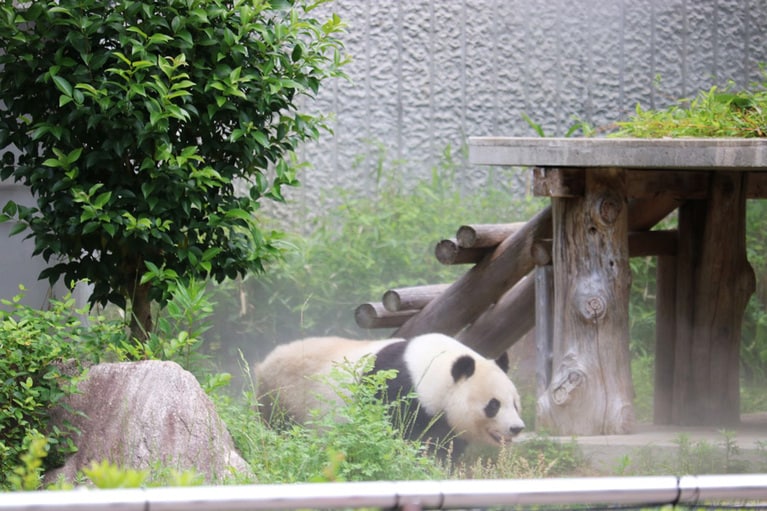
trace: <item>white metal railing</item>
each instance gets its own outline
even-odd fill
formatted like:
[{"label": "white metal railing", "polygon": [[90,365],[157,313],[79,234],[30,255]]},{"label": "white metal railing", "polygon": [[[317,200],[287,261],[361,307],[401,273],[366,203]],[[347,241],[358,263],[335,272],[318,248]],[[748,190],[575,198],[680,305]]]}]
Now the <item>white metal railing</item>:
[{"label": "white metal railing", "polygon": [[321,483],[132,489],[128,490],[85,490],[0,493],[0,511],[102,511],[209,511],[314,508],[355,508],[364,507],[420,509],[439,509],[496,506],[601,504],[648,505],[676,504],[693,505],[704,502],[767,502],[767,474],[734,475],[579,478],[562,478],[511,480],[469,480]]}]

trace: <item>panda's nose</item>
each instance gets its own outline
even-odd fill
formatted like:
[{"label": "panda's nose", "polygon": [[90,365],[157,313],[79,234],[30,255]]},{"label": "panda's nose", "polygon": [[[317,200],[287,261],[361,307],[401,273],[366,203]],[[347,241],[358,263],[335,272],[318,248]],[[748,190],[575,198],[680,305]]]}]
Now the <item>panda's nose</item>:
[{"label": "panda's nose", "polygon": [[514,436],[518,435],[524,428],[524,426],[512,426],[510,429],[511,434]]}]

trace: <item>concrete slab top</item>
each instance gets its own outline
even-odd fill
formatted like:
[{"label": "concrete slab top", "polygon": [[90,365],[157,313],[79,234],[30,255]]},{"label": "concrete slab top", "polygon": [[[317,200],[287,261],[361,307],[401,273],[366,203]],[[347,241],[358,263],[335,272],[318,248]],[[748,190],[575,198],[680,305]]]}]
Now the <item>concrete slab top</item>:
[{"label": "concrete slab top", "polygon": [[615,167],[635,169],[669,169],[751,171],[767,170],[767,139],[753,138],[671,138],[651,139],[629,138],[538,138],[516,137],[469,137],[469,160],[471,164],[488,165],[557,167]]}]

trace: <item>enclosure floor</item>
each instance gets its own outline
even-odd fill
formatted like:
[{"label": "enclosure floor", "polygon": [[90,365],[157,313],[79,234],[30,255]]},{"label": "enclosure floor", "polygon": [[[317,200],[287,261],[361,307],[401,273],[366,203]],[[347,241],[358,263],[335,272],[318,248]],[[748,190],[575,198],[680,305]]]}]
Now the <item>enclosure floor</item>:
[{"label": "enclosure floor", "polygon": [[[638,460],[643,451],[651,450],[653,456],[670,456],[679,451],[679,439],[684,435],[693,446],[704,442],[723,451],[727,438],[723,433],[723,428],[707,427],[662,426],[650,424],[638,424],[634,434],[598,436],[554,437],[558,440],[568,442],[574,439],[593,468],[601,473],[616,474],[616,470],[625,463],[625,456],[630,460]],[[767,412],[741,415],[741,425],[726,430],[734,433],[733,439],[738,449],[735,458],[749,463],[750,472],[757,472],[767,469]],[[519,441],[525,441],[523,436]]]}]

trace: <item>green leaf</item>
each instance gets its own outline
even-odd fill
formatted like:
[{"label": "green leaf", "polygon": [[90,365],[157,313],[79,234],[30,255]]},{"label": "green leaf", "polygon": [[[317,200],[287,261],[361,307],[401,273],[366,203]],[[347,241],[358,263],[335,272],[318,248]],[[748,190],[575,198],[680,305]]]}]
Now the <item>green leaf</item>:
[{"label": "green leaf", "polygon": [[164,34],[157,33],[150,36],[148,41],[150,45],[169,42],[173,40],[173,38],[169,36]]},{"label": "green leaf", "polygon": [[64,78],[55,74],[52,79],[57,88],[65,95],[71,97],[73,88],[71,84]]},{"label": "green leaf", "polygon": [[17,205],[14,201],[10,200],[5,204],[5,205],[2,210],[2,212],[12,217],[16,215],[18,210]]},{"label": "green leaf", "polygon": [[[122,61],[126,64],[131,65],[131,60],[126,57],[123,53],[115,51],[116,52],[112,52],[112,54],[119,58]],[[114,71],[118,71],[120,70],[116,70]]]},{"label": "green leaf", "polygon": [[76,89],[84,90],[90,95],[95,97],[98,96],[103,96],[107,94],[107,92],[98,90],[90,84],[84,83],[79,83],[75,85]]},{"label": "green leaf", "polygon": [[67,154],[66,159],[66,163],[69,165],[76,162],[80,157],[84,148],[80,147],[75,149],[74,149],[69,153]]},{"label": "green leaf", "polygon": [[102,208],[110,199],[112,195],[112,191],[108,191],[102,193],[97,196],[93,202],[93,205],[97,208]]},{"label": "green leaf", "polygon": [[251,135],[255,140],[258,144],[267,149],[270,145],[269,141],[267,137],[263,132],[259,131],[255,131],[251,133]]},{"label": "green leaf", "polygon": [[12,227],[10,231],[9,236],[12,236],[20,233],[27,229],[27,225],[23,223],[17,223]]},{"label": "green leaf", "polygon": [[83,235],[88,234],[89,234],[96,231],[100,226],[99,222],[93,221],[89,221],[87,222],[86,222],[82,230]]},{"label": "green leaf", "polygon": [[126,29],[129,32],[135,33],[139,35],[144,39],[145,39],[149,36],[148,35],[138,27],[134,26],[131,26]]},{"label": "green leaf", "polygon": [[232,218],[243,220],[250,223],[253,219],[252,215],[248,212],[242,209],[238,208],[228,210],[225,214],[225,218],[234,219]]},{"label": "green leaf", "polygon": [[113,238],[117,230],[117,226],[113,225],[115,224],[107,223],[109,224],[104,224],[102,227],[104,231],[110,235]]},{"label": "green leaf", "polygon": [[207,249],[203,252],[203,254],[202,259],[205,261],[209,261],[216,257],[217,255],[221,253],[223,249],[219,247],[211,247]]}]

